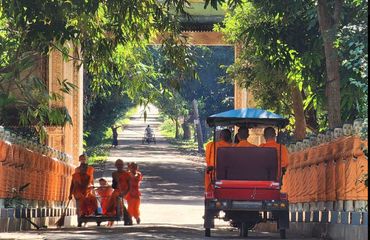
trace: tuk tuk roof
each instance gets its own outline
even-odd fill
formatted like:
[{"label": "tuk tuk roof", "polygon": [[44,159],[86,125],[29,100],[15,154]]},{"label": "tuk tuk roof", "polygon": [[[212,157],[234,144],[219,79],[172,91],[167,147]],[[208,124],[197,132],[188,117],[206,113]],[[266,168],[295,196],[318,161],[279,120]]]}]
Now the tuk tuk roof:
[{"label": "tuk tuk roof", "polygon": [[207,122],[210,127],[221,126],[233,125],[242,126],[253,127],[274,126],[278,127],[283,128],[290,122],[282,116],[265,110],[253,108],[245,108],[243,109],[238,109],[225,112],[213,115],[207,118]]}]

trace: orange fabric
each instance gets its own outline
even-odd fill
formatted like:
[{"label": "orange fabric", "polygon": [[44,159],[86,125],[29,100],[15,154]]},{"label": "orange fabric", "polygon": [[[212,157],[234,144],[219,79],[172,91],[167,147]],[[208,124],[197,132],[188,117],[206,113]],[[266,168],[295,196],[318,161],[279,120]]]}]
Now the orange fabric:
[{"label": "orange fabric", "polygon": [[253,144],[246,140],[244,140],[240,141],[237,145],[236,143],[236,147],[257,147],[257,146]]},{"label": "orange fabric", "polygon": [[[126,197],[121,195],[127,194],[130,186],[130,175],[127,171],[123,171],[121,172],[113,172],[112,176],[118,183],[118,188],[114,190],[111,196],[108,201],[107,206],[107,214],[105,215],[112,216],[116,216],[117,212],[118,204],[122,204],[120,205],[123,206],[123,202],[119,203],[119,197]],[[121,209],[123,209],[122,206]]]},{"label": "orange fabric", "polygon": [[345,170],[345,180],[346,178],[345,185],[345,200],[356,200],[357,198],[356,186],[358,181],[357,170],[357,160],[353,159],[346,161]]},{"label": "orange fabric", "polygon": [[[91,176],[90,177],[90,182],[93,186],[94,182],[94,171],[95,171],[94,167],[90,166],[88,166],[87,171],[87,175]],[[80,166],[75,169],[75,173],[79,173],[80,171]]]},{"label": "orange fabric", "polygon": [[127,203],[128,205],[127,210],[130,216],[135,218],[136,219],[140,218],[140,206],[141,202],[140,198],[136,198],[132,197],[129,196],[127,199]]},{"label": "orange fabric", "polygon": [[346,162],[342,160],[336,162],[336,190],[337,200],[345,200],[345,192],[346,184]]},{"label": "orange fabric", "polygon": [[2,162],[6,160],[8,153],[8,152],[10,145],[4,141],[1,141],[0,139],[0,162]]},{"label": "orange fabric", "polygon": [[141,182],[143,178],[142,173],[138,172],[134,175],[130,173],[130,188],[129,192],[126,197],[128,208],[127,208],[129,215],[137,219],[140,217],[140,202],[141,202],[140,198],[141,194],[139,189],[140,185],[140,181]]},{"label": "orange fabric", "polygon": [[106,186],[108,187],[100,187],[97,189],[97,193],[99,197],[101,205],[102,210],[102,214],[105,215],[107,214],[107,210],[109,202],[110,197],[112,196],[113,190],[110,186]]},{"label": "orange fabric", "polygon": [[320,163],[320,164],[316,166],[317,170],[317,178],[318,182],[317,193],[317,200],[320,201],[326,201],[326,172],[327,164],[325,163]]},{"label": "orange fabric", "polygon": [[290,170],[287,170],[285,173],[284,177],[283,175],[283,180],[282,185],[281,192],[286,193],[290,192],[289,191],[290,174]]},{"label": "orange fabric", "polygon": [[[206,150],[205,157],[206,165],[207,167],[216,165],[214,163],[216,158],[215,157],[215,151],[217,155],[217,150],[218,148],[227,147],[231,147],[232,145],[233,144],[224,141],[220,141],[216,143],[216,152],[214,146],[215,146],[214,142],[211,142],[206,145]],[[211,191],[212,186],[211,184],[211,180],[212,178],[211,173],[207,173],[206,171],[205,176],[204,182],[205,184],[205,191],[207,192]]]},{"label": "orange fabric", "polygon": [[326,167],[325,178],[326,176],[326,201],[336,201],[336,165],[334,161],[329,161]]},{"label": "orange fabric", "polygon": [[289,185],[288,198],[291,203],[297,203],[296,199],[297,193],[296,195],[297,189],[297,185],[298,187],[297,180],[297,170],[295,169],[289,169],[289,176],[290,174],[289,181]]},{"label": "orange fabric", "polygon": [[[365,176],[363,175],[368,173],[368,159],[366,159],[365,155],[363,155],[359,157],[358,158],[356,162],[357,162],[357,173],[358,179],[361,179]],[[357,196],[357,200],[368,200],[368,188],[365,186],[364,182],[360,180],[360,181],[357,182],[356,187]]]},{"label": "orange fabric", "polygon": [[303,202],[312,202],[317,201],[318,182],[317,169],[316,165],[313,165],[309,167],[306,167],[302,170],[304,171],[303,176],[304,191],[303,192]]},{"label": "orange fabric", "polygon": [[90,215],[94,214],[97,208],[97,203],[96,198],[91,190],[90,185],[90,176],[86,174],[82,174],[79,172],[74,174],[73,173],[72,180],[73,187],[72,189],[72,193],[74,197],[77,201],[79,206],[79,215],[81,216]]},{"label": "orange fabric", "polygon": [[281,148],[281,167],[286,168],[288,165],[288,154],[289,156],[288,150],[285,145],[282,145],[280,146],[280,144],[273,140],[271,141],[269,141],[260,145],[260,147],[266,147],[275,148],[277,151],[279,161],[280,163],[280,148]]}]

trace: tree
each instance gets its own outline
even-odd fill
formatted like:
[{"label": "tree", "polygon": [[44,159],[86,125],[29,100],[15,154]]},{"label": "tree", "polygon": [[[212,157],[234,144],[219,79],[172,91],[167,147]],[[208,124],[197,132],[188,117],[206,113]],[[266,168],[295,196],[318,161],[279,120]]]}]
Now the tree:
[{"label": "tree", "polygon": [[332,128],[336,127],[341,126],[342,121],[341,116],[341,101],[340,88],[341,84],[340,71],[340,64],[337,50],[335,47],[335,42],[337,37],[338,29],[340,26],[340,22],[344,0],[336,0],[332,1],[328,0],[318,0],[317,10],[320,27],[321,35],[323,39],[326,59],[326,71],[327,75],[326,90],[327,99],[328,117],[329,127]]}]

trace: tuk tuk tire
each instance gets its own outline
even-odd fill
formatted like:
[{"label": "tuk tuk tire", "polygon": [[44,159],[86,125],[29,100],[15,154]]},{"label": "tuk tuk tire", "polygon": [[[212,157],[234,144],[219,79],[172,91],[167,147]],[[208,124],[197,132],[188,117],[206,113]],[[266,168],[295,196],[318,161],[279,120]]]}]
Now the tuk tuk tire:
[{"label": "tuk tuk tire", "polygon": [[280,229],[279,233],[280,231],[280,239],[286,239],[286,229]]},{"label": "tuk tuk tire", "polygon": [[100,227],[101,226],[101,222],[97,222],[97,226]]},{"label": "tuk tuk tire", "polygon": [[248,228],[247,223],[243,223],[245,222],[241,223],[239,229],[240,233],[240,237],[248,237],[248,233],[249,229]]},{"label": "tuk tuk tire", "polygon": [[78,228],[81,228],[82,226],[83,221],[82,223],[82,221],[78,221]]},{"label": "tuk tuk tire", "polygon": [[205,237],[211,237],[211,229],[209,228],[205,228]]}]

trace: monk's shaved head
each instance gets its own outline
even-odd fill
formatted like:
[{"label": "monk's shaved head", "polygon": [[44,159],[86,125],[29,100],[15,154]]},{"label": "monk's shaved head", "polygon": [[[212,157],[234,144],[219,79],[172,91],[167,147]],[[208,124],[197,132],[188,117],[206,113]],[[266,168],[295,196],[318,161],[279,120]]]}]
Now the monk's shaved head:
[{"label": "monk's shaved head", "polygon": [[238,136],[240,140],[247,140],[249,136],[249,129],[245,127],[240,127],[242,128],[239,128],[238,132]]},{"label": "monk's shaved head", "polygon": [[270,127],[266,127],[268,128],[265,128],[264,133],[264,138],[267,140],[269,140],[274,139],[275,141],[276,136],[276,132],[274,128]]},{"label": "monk's shaved head", "polygon": [[229,129],[225,129],[221,131],[220,134],[220,139],[226,142],[231,142],[232,138],[231,140],[231,131]]}]

